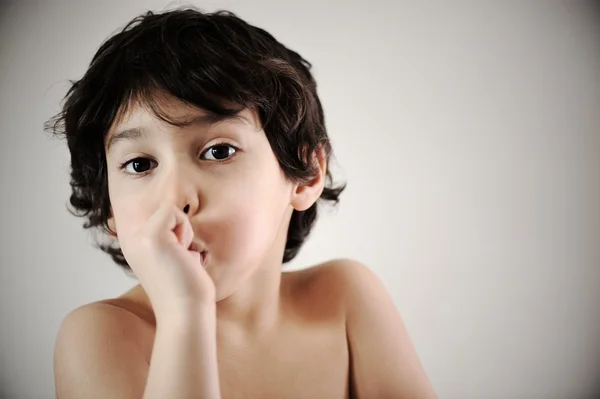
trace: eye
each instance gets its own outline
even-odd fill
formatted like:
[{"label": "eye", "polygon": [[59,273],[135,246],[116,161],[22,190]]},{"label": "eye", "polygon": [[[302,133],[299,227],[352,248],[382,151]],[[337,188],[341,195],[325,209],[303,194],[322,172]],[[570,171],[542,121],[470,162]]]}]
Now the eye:
[{"label": "eye", "polygon": [[202,153],[201,158],[202,159],[210,160],[215,161],[223,161],[232,156],[238,149],[231,145],[223,143],[217,144],[212,146]]},{"label": "eye", "polygon": [[152,163],[157,163],[147,158],[138,157],[124,163],[120,167],[120,169],[125,169],[127,173],[133,175],[142,174],[150,170]]}]

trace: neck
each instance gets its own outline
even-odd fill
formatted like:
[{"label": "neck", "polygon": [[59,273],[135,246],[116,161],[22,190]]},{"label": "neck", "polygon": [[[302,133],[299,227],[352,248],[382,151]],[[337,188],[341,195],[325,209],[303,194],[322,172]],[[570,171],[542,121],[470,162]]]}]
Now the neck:
[{"label": "neck", "polygon": [[[217,302],[217,330],[219,336],[233,338],[244,341],[253,337],[264,337],[277,326],[291,297],[287,292],[289,288],[286,284],[282,284],[282,259],[286,235],[282,234],[282,238],[278,239],[273,248],[282,248],[278,251],[272,251],[265,262],[255,270],[252,274],[235,293]],[[138,284],[123,296],[135,298],[149,308],[151,308],[150,301],[142,287]],[[287,232],[287,224],[282,229]]]},{"label": "neck", "polygon": [[238,289],[228,297],[217,302],[217,328],[219,336],[238,337],[243,340],[253,337],[267,336],[270,331],[277,327],[286,304],[285,285],[282,285],[282,261],[287,235],[288,225],[292,211],[291,207],[279,228],[279,233],[271,249],[264,261]]},{"label": "neck", "polygon": [[228,336],[239,335],[244,337],[261,335],[277,326],[282,305],[281,286],[281,262],[270,262],[263,265],[253,273],[249,279],[233,294],[217,303],[217,322],[218,330],[226,331]]}]

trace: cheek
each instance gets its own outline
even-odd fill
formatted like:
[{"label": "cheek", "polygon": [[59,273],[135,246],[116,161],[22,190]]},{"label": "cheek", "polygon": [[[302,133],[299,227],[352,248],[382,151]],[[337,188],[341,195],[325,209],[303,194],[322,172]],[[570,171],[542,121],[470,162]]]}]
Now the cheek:
[{"label": "cheek", "polygon": [[214,237],[217,245],[227,253],[227,257],[232,257],[249,259],[262,256],[273,244],[289,202],[288,186],[282,177],[271,171],[268,173],[256,171],[256,175],[249,176],[219,193],[218,212],[219,220],[214,227],[220,237]]},{"label": "cheek", "polygon": [[136,231],[149,219],[152,214],[152,209],[150,209],[146,190],[141,189],[135,190],[128,189],[125,182],[121,181],[118,176],[112,177],[111,172],[108,173],[108,184],[109,198],[114,218],[114,222],[118,236],[124,237],[129,235]]},{"label": "cheek", "polygon": [[129,200],[126,198],[120,197],[119,201],[111,202],[116,227],[118,236],[125,237],[136,231],[147,221],[150,216],[150,214],[147,208],[139,205],[140,203],[135,200]]},{"label": "cheek", "polygon": [[[274,223],[278,223],[279,216],[285,208],[285,204],[281,197],[260,186],[253,186],[229,196],[221,202],[221,207],[228,209],[223,213],[226,220],[225,225],[237,236],[250,238],[254,235],[262,236],[275,228]],[[274,189],[271,185],[270,190]]]}]

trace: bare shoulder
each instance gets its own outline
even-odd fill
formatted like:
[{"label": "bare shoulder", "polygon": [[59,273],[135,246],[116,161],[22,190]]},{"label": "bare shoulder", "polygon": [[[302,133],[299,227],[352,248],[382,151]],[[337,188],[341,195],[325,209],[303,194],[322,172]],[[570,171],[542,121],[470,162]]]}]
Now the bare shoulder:
[{"label": "bare shoulder", "polygon": [[119,300],[105,300],[87,304],[79,307],[70,312],[62,321],[56,340],[56,351],[58,355],[64,355],[76,349],[81,350],[78,346],[83,346],[90,350],[94,350],[94,345],[99,344],[104,340],[115,342],[130,341],[135,342],[136,332],[142,328],[143,321],[140,317],[125,306],[119,306]]},{"label": "bare shoulder", "polygon": [[355,260],[349,259],[335,259],[304,269],[297,271],[291,273],[296,284],[313,288],[326,288],[342,295],[350,294],[355,290],[364,285],[371,286],[380,282],[377,276],[365,265]]},{"label": "bare shoulder", "polygon": [[318,284],[329,287],[335,292],[338,302],[342,304],[351,362],[350,377],[353,397],[362,398],[387,397],[402,398],[425,398],[432,399],[436,396],[420,361],[408,332],[394,302],[391,294],[377,275],[367,266],[354,260],[342,259],[326,263],[306,272],[315,274]]},{"label": "bare shoulder", "polygon": [[350,378],[352,397],[361,398],[423,398],[432,399],[436,396],[413,345],[412,341],[390,293],[380,279],[368,266],[350,259],[337,259],[300,271],[296,278],[310,289],[311,305],[322,313],[322,309],[335,309],[337,315],[342,315],[350,353]]},{"label": "bare shoulder", "polygon": [[306,277],[324,279],[347,276],[351,276],[356,273],[365,272],[370,272],[366,266],[358,261],[346,258],[339,258],[330,260],[307,268],[298,270],[293,272],[288,272],[291,274],[295,274],[301,278],[308,278]]},{"label": "bare shoulder", "polygon": [[132,307],[130,301],[116,298],[83,305],[73,310],[63,319],[55,342],[54,359],[54,372],[57,397],[64,398],[84,397],[88,398],[103,397],[141,397],[147,372],[147,356],[145,352],[145,339],[140,339],[147,335],[147,322]]},{"label": "bare shoulder", "polygon": [[349,259],[335,259],[304,269],[287,273],[287,281],[294,293],[294,297],[301,301],[307,306],[325,311],[334,311],[345,319],[348,308],[352,307],[353,301],[361,298],[361,287],[365,285],[379,288],[372,280],[379,281],[374,273],[362,263]]}]

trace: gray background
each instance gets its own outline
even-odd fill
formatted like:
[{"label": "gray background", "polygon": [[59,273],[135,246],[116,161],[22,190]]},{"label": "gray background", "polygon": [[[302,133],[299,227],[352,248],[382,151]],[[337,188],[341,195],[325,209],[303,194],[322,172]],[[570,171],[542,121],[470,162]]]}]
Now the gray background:
[{"label": "gray background", "polygon": [[[556,1],[414,2],[371,1],[343,2],[253,0],[192,2],[209,12],[224,7],[266,30],[313,62],[337,159],[336,175],[349,183],[338,209],[324,214],[292,268],[300,268],[331,257],[352,257],[365,263],[379,275],[394,297],[432,382],[441,399],[485,398],[589,398],[597,391],[600,361],[600,8],[597,3]],[[69,79],[79,79],[102,41],[140,12],[180,4],[161,1],[73,1],[4,1],[0,9],[0,172],[1,196],[0,307],[1,394],[7,398],[53,398],[52,354],[55,336],[64,314],[85,303],[120,294],[134,284],[105,254],[93,248],[80,220],[67,213],[69,155],[65,144],[43,134],[42,123],[57,111]]]}]

